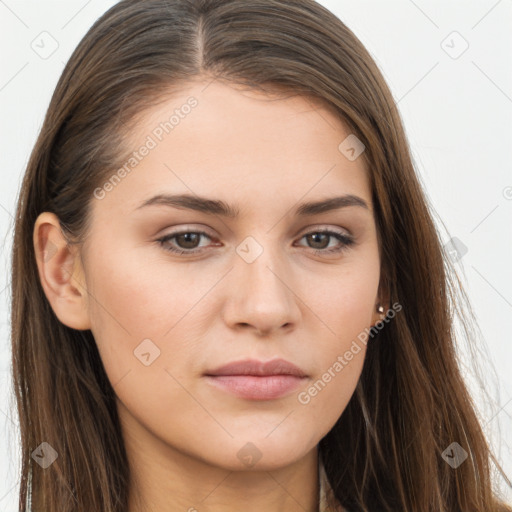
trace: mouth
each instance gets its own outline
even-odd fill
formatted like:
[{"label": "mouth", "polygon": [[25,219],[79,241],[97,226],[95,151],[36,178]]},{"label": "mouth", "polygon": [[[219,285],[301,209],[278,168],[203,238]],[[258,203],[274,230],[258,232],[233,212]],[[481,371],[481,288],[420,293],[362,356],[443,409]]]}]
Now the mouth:
[{"label": "mouth", "polygon": [[308,375],[294,364],[282,359],[276,359],[266,362],[252,360],[236,361],[213,370],[207,371],[204,375],[208,383],[220,390],[248,400],[274,400],[286,396],[303,384]]}]

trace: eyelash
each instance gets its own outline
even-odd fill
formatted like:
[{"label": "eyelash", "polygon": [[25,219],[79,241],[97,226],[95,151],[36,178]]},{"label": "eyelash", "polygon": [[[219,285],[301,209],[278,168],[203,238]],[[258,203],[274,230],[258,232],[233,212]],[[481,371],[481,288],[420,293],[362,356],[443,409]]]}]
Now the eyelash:
[{"label": "eyelash", "polygon": [[[342,253],[355,243],[353,237],[346,235],[327,229],[323,230],[317,230],[306,233],[299,239],[301,239],[309,235],[318,234],[323,234],[328,235],[337,239],[342,243],[341,247],[333,249],[313,249],[314,254],[318,254],[323,255],[327,254]],[[174,248],[164,245],[169,241],[178,236],[186,234],[197,234],[211,239],[213,237],[202,231],[190,231],[183,231],[167,235],[157,240],[162,248],[166,251],[180,255],[186,254],[187,255],[194,255],[202,252],[206,248],[183,250]]]}]

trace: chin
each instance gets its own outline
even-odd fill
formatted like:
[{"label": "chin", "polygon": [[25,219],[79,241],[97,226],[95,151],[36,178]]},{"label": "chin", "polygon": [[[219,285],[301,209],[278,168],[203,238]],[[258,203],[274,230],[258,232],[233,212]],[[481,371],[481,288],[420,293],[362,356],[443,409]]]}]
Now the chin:
[{"label": "chin", "polygon": [[238,435],[233,438],[211,440],[210,445],[203,450],[201,456],[210,464],[231,471],[270,471],[282,468],[293,464],[308,454],[318,443],[320,438],[314,435],[308,436],[297,427],[293,436],[289,430],[284,430],[278,435],[275,430],[269,436],[269,431],[261,432],[247,431],[247,435]]}]

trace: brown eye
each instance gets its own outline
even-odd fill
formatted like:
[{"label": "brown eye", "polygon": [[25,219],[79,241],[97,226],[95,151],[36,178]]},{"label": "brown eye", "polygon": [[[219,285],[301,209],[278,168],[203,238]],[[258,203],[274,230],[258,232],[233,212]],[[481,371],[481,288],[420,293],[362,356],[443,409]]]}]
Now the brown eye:
[{"label": "brown eye", "polygon": [[[355,243],[354,239],[347,235],[330,230],[320,230],[308,233],[302,236],[301,239],[306,239],[309,248],[314,249],[315,254],[325,254],[340,253]],[[178,254],[195,254],[201,252],[205,247],[198,247],[202,237],[211,238],[207,233],[199,231],[183,231],[181,232],[169,234],[157,240],[164,250]],[[329,249],[330,242],[334,239],[338,240],[338,245]]]},{"label": "brown eye", "polygon": [[308,240],[309,243],[318,244],[318,245],[311,247],[313,248],[320,249],[324,249],[328,247],[331,236],[325,233],[315,233],[311,234],[305,235]]},{"label": "brown eye", "polygon": [[[175,233],[167,235],[157,240],[164,249],[172,253],[185,254],[194,254],[202,251],[202,248],[197,248],[202,236],[211,239],[209,235],[203,232],[185,231],[183,232]],[[172,240],[176,240],[173,244],[169,244]]]},{"label": "brown eye", "polygon": [[[354,244],[355,240],[350,236],[330,230],[320,230],[305,234],[302,238],[306,239],[310,248],[315,249],[315,254],[326,254],[339,253],[345,250],[350,246]],[[330,242],[333,238],[339,241],[338,247],[328,248]]]},{"label": "brown eye", "polygon": [[200,242],[201,235],[197,233],[184,233],[175,236],[176,241],[179,246],[188,249],[195,249],[199,240]]}]

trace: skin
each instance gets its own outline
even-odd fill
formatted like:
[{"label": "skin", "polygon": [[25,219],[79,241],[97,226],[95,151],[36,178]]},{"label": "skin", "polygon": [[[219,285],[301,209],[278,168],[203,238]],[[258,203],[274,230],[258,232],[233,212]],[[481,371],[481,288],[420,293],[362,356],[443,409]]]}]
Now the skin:
[{"label": "skin", "polygon": [[[151,511],[316,511],[318,506],[318,443],[334,425],[354,392],[364,361],[365,345],[331,381],[306,404],[298,402],[298,393],[311,387],[350,347],[359,334],[383,317],[376,312],[376,304],[388,305],[379,291],[380,259],[370,188],[363,158],[350,161],[337,148],[350,133],[335,114],[310,98],[298,96],[275,98],[230,84],[198,80],[141,115],[128,143],[132,150],[139,148],[157,125],[194,95],[199,104],[103,199],[91,198],[92,224],[83,247],[68,247],[53,213],[42,213],[33,229],[36,251],[52,250],[52,258],[37,258],[43,290],[60,321],[72,328],[92,331],[109,378],[118,398],[118,409],[133,477],[129,512],[142,512],[144,502]],[[257,401],[240,398],[208,385],[203,374],[228,362],[249,358],[267,361],[279,357],[292,362],[308,374],[300,388],[276,400]],[[240,216],[235,219],[161,205],[136,209],[146,199],[162,193],[187,193],[221,200],[240,209]],[[352,206],[303,218],[292,213],[300,203],[351,193],[365,200],[370,209]],[[201,249],[201,253],[191,256],[170,253],[156,240],[170,233],[206,231],[209,236],[187,241],[174,238],[165,245],[184,250]],[[343,246],[335,237],[314,238],[305,236],[325,227],[354,237],[356,244],[329,256],[325,250]],[[161,354],[147,367],[133,353],[144,339],[150,339]],[[250,264],[236,250],[248,236],[254,239],[264,251]],[[240,449],[261,457],[253,467],[242,461]]]}]

